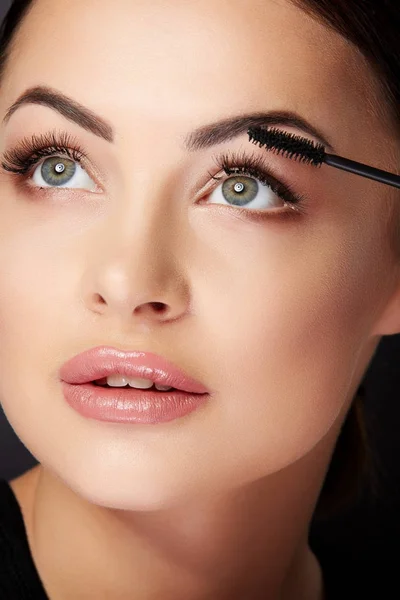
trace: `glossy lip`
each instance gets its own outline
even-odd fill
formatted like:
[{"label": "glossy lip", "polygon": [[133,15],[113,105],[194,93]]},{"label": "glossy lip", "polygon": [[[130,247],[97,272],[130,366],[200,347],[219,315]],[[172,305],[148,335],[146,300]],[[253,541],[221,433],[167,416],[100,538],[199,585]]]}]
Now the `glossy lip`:
[{"label": "glossy lip", "polygon": [[186,374],[179,368],[160,356],[150,352],[138,351],[123,351],[110,346],[99,346],[78,354],[63,364],[59,372],[60,379],[66,383],[78,385],[87,383],[113,375],[117,374],[127,377],[151,379],[154,383],[173,387],[186,392],[198,394],[210,394],[209,390],[199,382]]},{"label": "glossy lip", "polygon": [[157,424],[176,420],[189,414],[206,404],[210,394],[189,393],[178,390],[173,390],[161,392],[131,388],[106,388],[89,383],[83,384],[71,384],[62,382],[63,394],[68,404],[85,418],[116,423],[139,424]]}]

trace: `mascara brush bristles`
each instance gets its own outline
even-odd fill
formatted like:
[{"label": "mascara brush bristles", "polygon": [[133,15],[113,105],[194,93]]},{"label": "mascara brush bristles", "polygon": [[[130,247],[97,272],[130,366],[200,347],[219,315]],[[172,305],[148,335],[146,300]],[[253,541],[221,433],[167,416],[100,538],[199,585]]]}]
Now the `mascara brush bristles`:
[{"label": "mascara brush bristles", "polygon": [[285,157],[292,158],[301,162],[312,164],[317,167],[322,165],[325,158],[325,150],[323,144],[317,144],[305,138],[284,132],[274,128],[265,129],[260,127],[255,127],[248,130],[249,140],[260,147],[264,147],[276,154],[280,154]]},{"label": "mascara brush bristles", "polygon": [[294,159],[307,164],[313,163],[315,167],[319,167],[323,164],[319,161],[317,162],[308,156],[301,154],[297,151],[289,150],[285,150],[281,148],[271,147],[267,146],[263,143],[253,139],[252,144],[260,146],[258,147],[263,148],[267,147],[267,148],[271,153],[276,155],[280,155],[286,158]]},{"label": "mascara brush bristles", "polygon": [[323,163],[329,166],[349,172],[359,176],[368,178],[400,189],[400,175],[386,171],[334,154],[327,154],[323,145],[299,136],[281,131],[275,128],[252,127],[248,129],[248,133],[250,141],[275,153],[306,163],[310,163],[317,168]]}]

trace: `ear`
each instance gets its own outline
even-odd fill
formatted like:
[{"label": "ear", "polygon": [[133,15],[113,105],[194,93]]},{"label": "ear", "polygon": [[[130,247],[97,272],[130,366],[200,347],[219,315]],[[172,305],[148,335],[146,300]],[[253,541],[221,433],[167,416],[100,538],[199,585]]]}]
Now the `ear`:
[{"label": "ear", "polygon": [[388,300],[387,298],[384,304],[380,306],[379,310],[380,314],[373,327],[372,335],[382,336],[383,335],[392,335],[400,333],[400,280]]}]

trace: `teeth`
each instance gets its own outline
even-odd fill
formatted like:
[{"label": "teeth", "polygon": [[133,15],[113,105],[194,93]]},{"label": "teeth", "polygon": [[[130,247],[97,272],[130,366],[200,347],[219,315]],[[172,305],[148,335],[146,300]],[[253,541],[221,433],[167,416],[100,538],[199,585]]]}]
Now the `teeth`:
[{"label": "teeth", "polygon": [[132,378],[127,378],[120,375],[113,375],[108,377],[107,378],[107,384],[112,387],[122,387],[128,385],[132,387],[143,389],[147,389],[153,386],[153,381],[148,379]]},{"label": "teeth", "polygon": [[[154,382],[148,379],[134,378],[127,378],[120,375],[114,375],[107,377],[106,382],[111,387],[123,387],[127,385],[131,387],[142,389],[148,389],[152,387]],[[164,391],[172,389],[172,386],[165,386],[158,384],[154,384],[157,390]]]},{"label": "teeth", "polygon": [[155,386],[157,390],[162,391],[166,391],[172,389],[172,386],[166,386],[159,384],[156,383]]}]

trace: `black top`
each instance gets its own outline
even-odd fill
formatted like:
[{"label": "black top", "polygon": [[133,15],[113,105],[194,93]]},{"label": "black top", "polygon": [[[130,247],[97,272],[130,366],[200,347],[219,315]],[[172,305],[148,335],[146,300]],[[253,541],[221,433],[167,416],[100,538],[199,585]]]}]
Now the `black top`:
[{"label": "black top", "polygon": [[0,598],[6,600],[49,600],[40,579],[32,558],[29,546],[24,522],[20,506],[12,489],[6,480],[0,478]]},{"label": "black top", "polygon": [[[29,546],[24,522],[20,506],[12,489],[6,480],[0,478],[0,600],[50,600],[44,589],[33,561]],[[362,600],[387,598],[383,592],[388,579],[387,573],[383,574],[376,563],[367,564],[363,562],[343,563],[339,554],[334,555],[321,547],[313,549],[321,565],[324,576],[326,600]],[[388,571],[396,573],[397,569],[393,566]],[[388,597],[399,597],[395,592],[393,596]],[[373,583],[378,583],[376,589]]]}]

